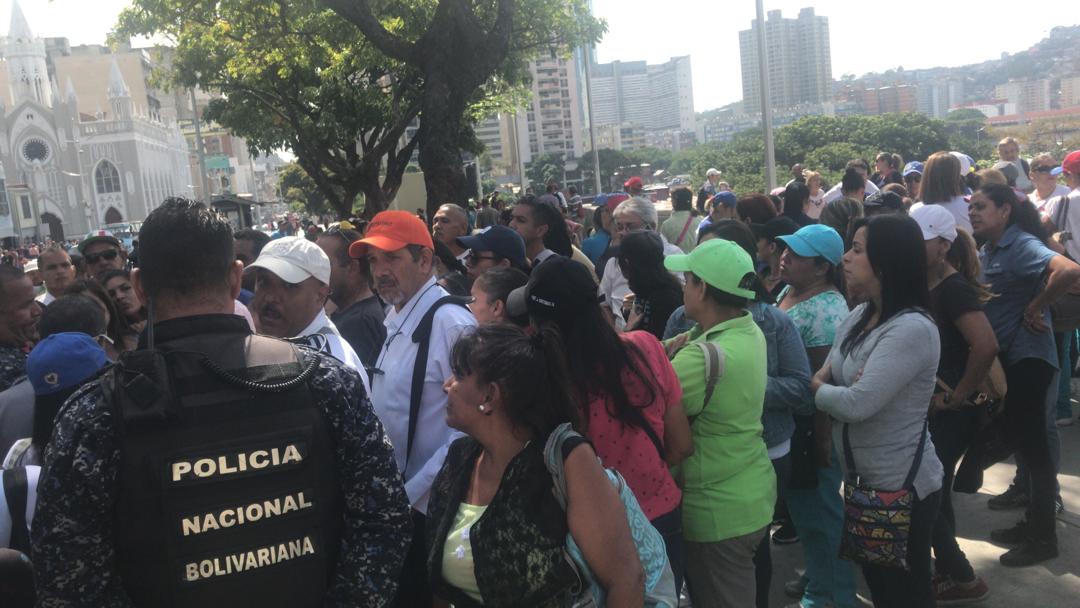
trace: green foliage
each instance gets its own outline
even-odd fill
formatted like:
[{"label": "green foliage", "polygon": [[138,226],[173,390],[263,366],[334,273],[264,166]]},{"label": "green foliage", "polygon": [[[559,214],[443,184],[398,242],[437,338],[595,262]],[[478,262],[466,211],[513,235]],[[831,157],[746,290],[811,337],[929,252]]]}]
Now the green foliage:
[{"label": "green foliage", "polygon": [[293,162],[285,166],[279,173],[279,187],[284,200],[294,210],[300,209],[314,216],[319,216],[330,211],[325,195],[320,191],[315,183],[311,178],[297,163]]},{"label": "green foliage", "polygon": [[[604,148],[596,152],[599,159],[599,165],[601,188],[605,191],[612,190],[612,177],[620,167],[632,164],[627,155],[620,151]],[[578,163],[582,170],[583,184],[589,194],[595,182],[594,177],[594,151],[589,151],[579,158]]]},{"label": "green foliage", "polygon": [[533,186],[535,192],[541,193],[549,180],[554,179],[562,183],[565,170],[565,162],[562,154],[546,154],[534,158],[525,171],[530,182]]},{"label": "green foliage", "polygon": [[[388,200],[396,191],[404,165],[395,153],[404,128],[417,112],[417,79],[405,65],[388,60],[332,11],[309,0],[136,0],[121,13],[110,40],[120,43],[134,36],[151,36],[166,40],[171,48],[163,49],[156,83],[167,88],[194,87],[221,94],[211,102],[203,116],[244,138],[252,150],[267,153],[284,148],[292,151],[317,188],[342,218],[348,215],[358,192],[376,193]],[[389,178],[380,184],[378,167],[386,159]]]}]

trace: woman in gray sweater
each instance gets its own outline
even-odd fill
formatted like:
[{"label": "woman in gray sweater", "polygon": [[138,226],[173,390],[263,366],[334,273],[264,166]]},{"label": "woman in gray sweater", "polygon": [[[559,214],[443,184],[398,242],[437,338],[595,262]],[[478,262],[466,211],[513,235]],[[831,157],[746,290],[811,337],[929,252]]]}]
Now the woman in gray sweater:
[{"label": "woman in gray sweater", "polygon": [[[854,309],[841,325],[825,366],[816,373],[811,386],[818,409],[832,415],[835,446],[843,446],[843,429],[847,428],[853,460],[863,483],[877,490],[901,490],[915,461],[917,465],[913,483],[915,495],[907,552],[908,570],[867,565],[861,566],[876,607],[933,607],[930,552],[932,530],[939,505],[943,470],[926,430],[927,411],[932,396],[939,357],[939,334],[928,312],[929,299],[926,280],[926,253],[918,223],[906,216],[888,215],[873,218],[857,226],[851,249],[842,258],[848,290],[866,295],[867,301]],[[847,458],[843,458],[845,473],[850,473]]]}]

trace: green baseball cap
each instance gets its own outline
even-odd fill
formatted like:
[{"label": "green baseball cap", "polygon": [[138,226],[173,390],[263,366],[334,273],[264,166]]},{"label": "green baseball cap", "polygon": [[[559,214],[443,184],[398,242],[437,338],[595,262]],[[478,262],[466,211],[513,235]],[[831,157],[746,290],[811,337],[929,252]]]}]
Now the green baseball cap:
[{"label": "green baseball cap", "polygon": [[691,272],[708,284],[719,290],[729,294],[753,300],[757,295],[753,288],[755,273],[751,258],[742,247],[731,241],[720,239],[712,239],[697,246],[689,255],[672,255],[665,258],[664,265],[671,272]]}]

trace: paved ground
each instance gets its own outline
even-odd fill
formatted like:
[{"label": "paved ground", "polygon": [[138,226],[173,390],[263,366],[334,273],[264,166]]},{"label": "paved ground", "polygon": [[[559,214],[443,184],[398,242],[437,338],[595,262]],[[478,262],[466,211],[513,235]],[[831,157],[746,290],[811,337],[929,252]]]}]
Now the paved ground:
[{"label": "paved ground", "polygon": [[[989,539],[990,530],[1010,526],[1021,514],[1016,511],[992,511],[986,507],[986,499],[1005,490],[1012,478],[1015,468],[1010,464],[999,464],[986,472],[984,488],[976,495],[954,494],[960,545],[978,573],[991,587],[991,596],[979,606],[989,608],[1080,608],[1080,422],[1072,426],[1060,428],[1062,449],[1059,481],[1066,512],[1058,517],[1059,558],[1025,569],[1003,568],[997,558],[1006,550],[991,543]],[[783,582],[793,579],[797,569],[801,571],[803,562],[801,545],[797,544],[780,547],[773,545],[774,578],[769,607],[783,607],[795,601],[783,596]],[[1074,418],[1077,408],[1078,382],[1074,379]],[[870,598],[860,577],[860,596]]]}]

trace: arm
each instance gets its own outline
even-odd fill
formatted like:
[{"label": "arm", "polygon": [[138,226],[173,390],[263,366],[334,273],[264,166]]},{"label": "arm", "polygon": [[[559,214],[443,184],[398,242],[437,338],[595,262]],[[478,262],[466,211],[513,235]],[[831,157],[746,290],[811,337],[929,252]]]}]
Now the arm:
[{"label": "arm", "polygon": [[962,315],[956,319],[955,323],[970,349],[964,373],[951,394],[948,407],[960,407],[973,394],[981,380],[986,377],[999,348],[994,332],[984,312],[980,311],[972,311]]},{"label": "arm", "polygon": [[586,443],[572,449],[564,464],[567,489],[567,521],[570,532],[579,546],[586,561],[606,593],[608,606],[641,607],[644,600],[644,571],[640,563],[636,547],[631,536],[623,505],[614,487],[603,470],[595,453]]},{"label": "arm", "polygon": [[59,415],[53,437],[44,454],[45,463],[39,480],[37,502],[31,533],[34,556],[33,562],[39,606],[53,607],[84,606],[119,608],[132,606],[115,569],[115,550],[113,536],[113,506],[119,463],[119,451],[114,434],[111,412],[99,390],[93,390],[68,403]]},{"label": "arm", "polygon": [[1047,285],[1030,303],[1024,313],[1024,323],[1034,332],[1041,333],[1049,330],[1044,321],[1042,313],[1043,309],[1057,300],[1075,286],[1080,276],[1080,267],[1076,263],[1061,255],[1054,255],[1047,265]]},{"label": "arm", "polygon": [[813,413],[813,404],[809,388],[810,384],[810,367],[808,357],[801,338],[793,323],[783,314],[783,322],[779,325],[776,337],[777,357],[778,368],[776,376],[770,376],[767,381],[764,407],[764,411],[789,412],[806,415]]},{"label": "arm", "polygon": [[678,401],[668,407],[664,415],[665,433],[664,431],[665,461],[670,467],[676,466],[693,454],[694,449],[690,427],[685,412]]},{"label": "arm", "polygon": [[348,367],[323,367],[313,384],[313,395],[324,409],[332,436],[344,501],[344,527],[336,569],[325,599],[328,606],[378,606],[396,591],[398,577],[411,539],[412,522],[409,506],[390,442],[363,389],[357,372]]},{"label": "arm", "polygon": [[[816,392],[815,401],[818,408],[827,412],[835,419],[845,422],[858,423],[873,417],[907,389],[911,381],[924,370],[928,361],[937,362],[939,358],[937,329],[930,323],[911,323],[895,324],[880,336],[861,372],[850,386],[821,385]],[[833,370],[834,377],[839,371]]]}]

